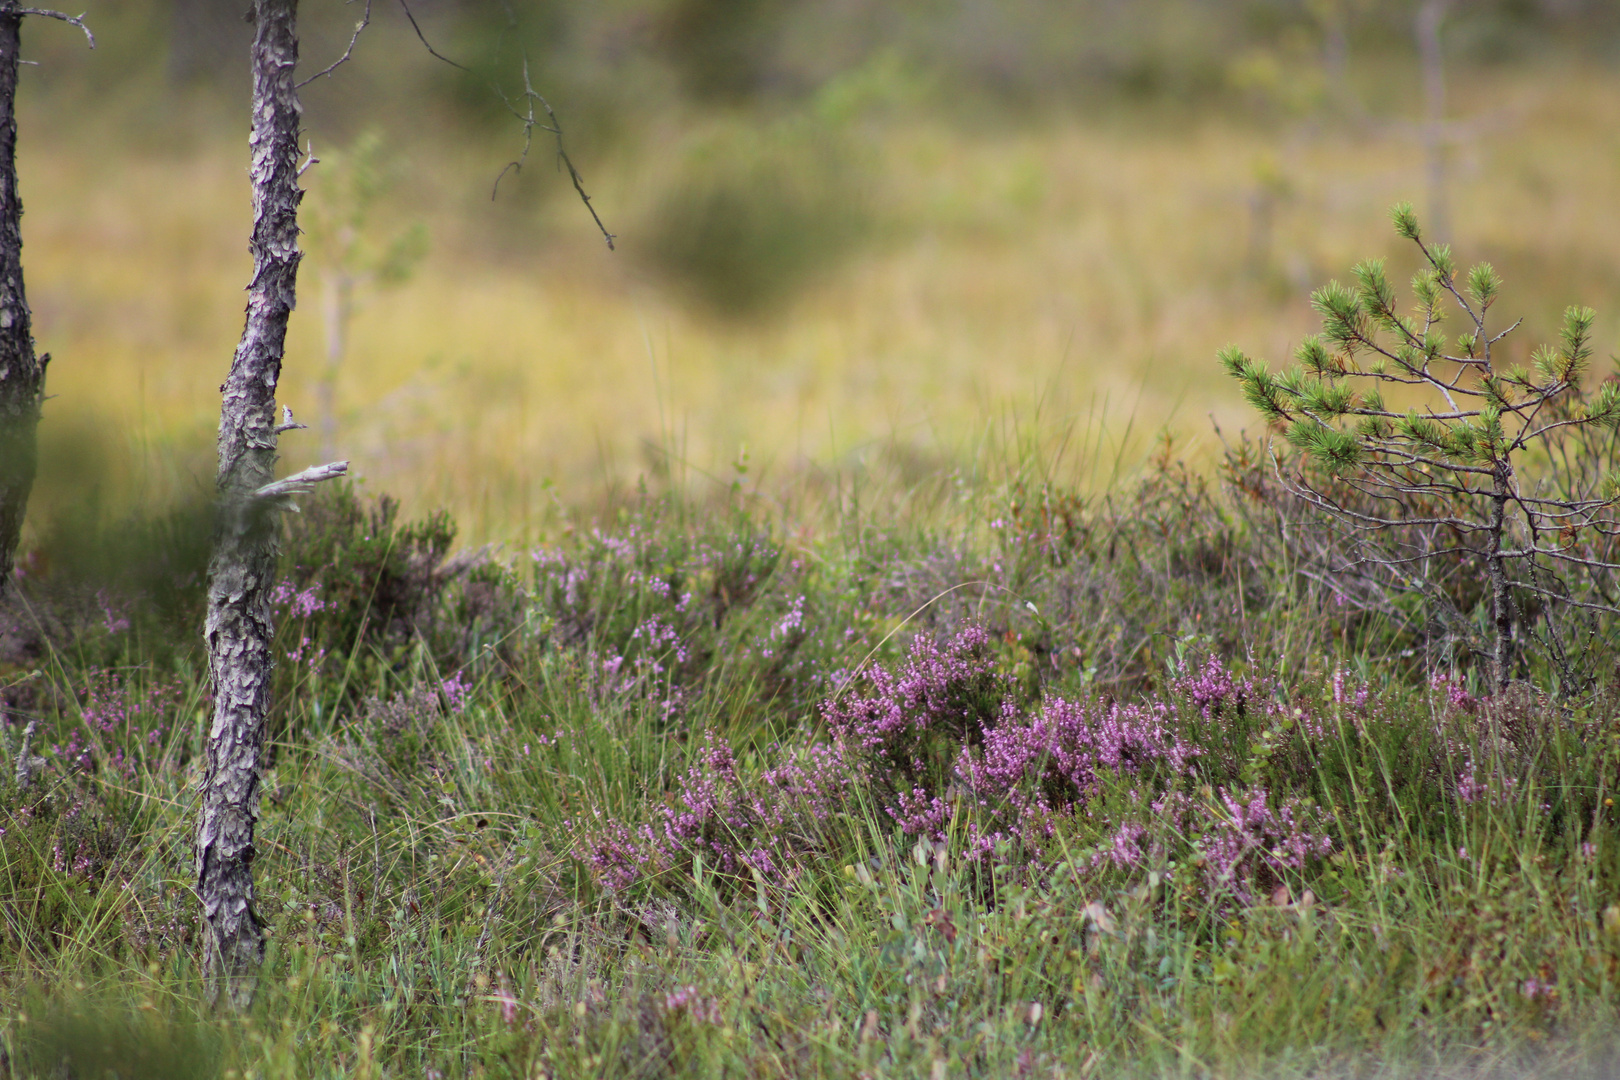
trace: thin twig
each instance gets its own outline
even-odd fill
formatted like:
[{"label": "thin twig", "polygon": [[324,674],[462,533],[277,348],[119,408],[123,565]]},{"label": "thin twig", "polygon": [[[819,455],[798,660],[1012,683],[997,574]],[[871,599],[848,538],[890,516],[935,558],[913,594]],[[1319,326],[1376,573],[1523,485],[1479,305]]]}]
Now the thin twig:
[{"label": "thin twig", "polygon": [[296,175],[300,178],[312,167],[321,161],[314,155],[312,137],[307,142],[306,159],[304,163],[298,167]]},{"label": "thin twig", "polygon": [[[500,179],[509,171],[520,172],[532,144],[532,131],[537,127],[554,135],[559,164],[566,169],[574,187],[602,234],[609,250],[615,250],[615,236],[606,228],[583,185],[583,179],[565,150],[560,123],[548,101],[531,86],[527,54],[523,60],[524,95],[528,112],[520,114],[502,94],[509,111],[523,123],[525,135],[523,151],[518,159],[508,164],[497,178],[492,193],[492,202],[496,196]],[[535,117],[534,101],[539,102],[550,121],[549,125],[541,122]]]},{"label": "thin twig", "polygon": [[[554,111],[545,98],[533,89],[529,75],[527,53],[523,57],[524,95],[527,107],[526,113],[517,110],[503,91],[493,83],[488,84],[512,114],[524,124],[524,147],[517,160],[508,163],[497,176],[492,193],[492,201],[496,196],[501,179],[510,171],[520,173],[532,144],[532,132],[537,127],[555,136],[559,163],[567,169],[571,182],[604,238],[610,251],[615,249],[615,236],[605,226],[583,185],[583,179],[564,148],[562,132]],[[471,69],[441,54],[429,43],[409,7],[407,0],[398,1],[423,47],[434,57],[468,74],[472,74]],[[535,116],[533,105],[538,100],[551,121],[548,126]],[[509,25],[516,21],[509,6],[507,10]]]},{"label": "thin twig", "polygon": [[[362,19],[357,23],[347,47],[342,55],[328,67],[296,84],[294,89],[301,89],[319,78],[329,76],[340,66],[350,59],[359,37],[371,20],[373,0],[366,0],[366,5]],[[346,0],[351,3],[355,0]]]},{"label": "thin twig", "polygon": [[435,50],[426,38],[415,18],[406,0],[398,0],[401,7],[418,39],[430,55],[462,71],[471,73],[470,69],[452,60]]}]

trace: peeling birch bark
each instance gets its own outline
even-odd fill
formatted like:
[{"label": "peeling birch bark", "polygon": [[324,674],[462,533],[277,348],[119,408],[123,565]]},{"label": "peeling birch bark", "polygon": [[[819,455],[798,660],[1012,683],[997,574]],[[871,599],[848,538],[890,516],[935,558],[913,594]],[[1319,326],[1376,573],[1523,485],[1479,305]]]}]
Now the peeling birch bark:
[{"label": "peeling birch bark", "polygon": [[[302,193],[298,184],[300,107],[295,88],[297,0],[256,0],[252,69],[251,176],[255,215],[250,247],[254,260],[244,330],[223,387],[218,446],[218,506],[205,631],[214,699],[196,841],[197,888],[205,920],[203,956],[210,997],[240,1011],[251,1003],[264,947],[263,923],[255,909],[252,869],[266,718],[270,701],[273,626],[270,602],[278,556],[277,517],[288,496],[307,489],[296,477],[278,484],[273,477],[277,445],[275,399],[299,262],[297,212]],[[342,473],[344,465],[334,463],[321,478]]]},{"label": "peeling birch bark", "polygon": [[20,224],[22,207],[17,185],[16,154],[17,126],[14,109],[19,74],[21,13],[13,4],[0,3],[0,596],[12,585],[15,554],[37,468],[37,432],[49,356],[35,356],[21,257],[22,242]]}]

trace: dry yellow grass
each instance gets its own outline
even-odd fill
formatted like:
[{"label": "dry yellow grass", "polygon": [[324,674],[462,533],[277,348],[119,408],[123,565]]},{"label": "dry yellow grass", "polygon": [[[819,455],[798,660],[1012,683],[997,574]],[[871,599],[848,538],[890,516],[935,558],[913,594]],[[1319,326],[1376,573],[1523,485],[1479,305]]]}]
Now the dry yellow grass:
[{"label": "dry yellow grass", "polygon": [[[1400,252],[1384,213],[1398,198],[1424,202],[1417,141],[1402,129],[1209,118],[1176,124],[1078,116],[997,132],[912,120],[870,132],[884,237],[765,325],[728,326],[685,309],[651,281],[636,256],[637,230],[685,133],[675,129],[587,167],[599,207],[625,241],[619,254],[606,253],[583,212],[560,197],[488,206],[489,157],[461,149],[416,170],[394,220],[424,216],[434,241],[427,263],[404,289],[374,296],[358,317],[340,388],[343,445],[371,489],[399,493],[411,509],[448,506],[471,536],[521,539],[550,504],[658,467],[659,447],[674,449],[691,473],[728,479],[743,445],[758,473],[784,475],[806,462],[845,463],[894,443],[920,459],[954,460],[1014,425],[1041,438],[1078,426],[1092,433],[1176,431],[1194,456],[1214,446],[1209,416],[1231,431],[1252,421],[1212,358],[1226,341],[1277,360],[1313,325],[1306,291],[1364,255]],[[72,126],[24,117],[25,256],[40,348],[53,352],[43,507],[97,468],[113,505],[186,487],[217,422],[217,390],[239,330],[248,210],[243,146],[204,138],[183,151],[136,150],[113,170]],[[1620,325],[1620,74],[1568,68],[1471,74],[1457,80],[1452,100],[1490,121],[1456,148],[1452,212],[1461,256],[1493,259],[1508,278],[1505,306],[1529,317],[1522,347],[1549,331],[1565,302],[1598,307],[1600,343],[1611,349]],[[283,399],[310,420],[323,345],[312,273],[291,336]],[[1268,168],[1286,179],[1263,267],[1254,265],[1251,200]],[[284,440],[289,468],[315,456],[314,436]]]}]

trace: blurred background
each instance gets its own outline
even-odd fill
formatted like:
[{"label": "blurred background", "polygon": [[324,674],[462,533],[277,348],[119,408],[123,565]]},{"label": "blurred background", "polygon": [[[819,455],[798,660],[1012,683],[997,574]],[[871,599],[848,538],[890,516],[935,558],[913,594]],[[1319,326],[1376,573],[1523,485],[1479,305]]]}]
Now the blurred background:
[{"label": "blurred background", "polygon": [[[398,0],[377,0],[350,62],[302,91],[316,164],[305,176],[306,252],[280,394],[311,429],[283,437],[286,469],[347,456],[367,491],[398,495],[409,513],[448,507],[468,540],[532,541],[567,507],[640,484],[774,488],[880,468],[903,481],[1042,454],[1084,485],[1102,485],[1167,435],[1189,460],[1207,461],[1252,418],[1213,360],[1228,341],[1278,362],[1313,325],[1308,290],[1371,254],[1413,267],[1388,226],[1387,207],[1408,198],[1466,261],[1489,258],[1508,279],[1501,310],[1526,319],[1517,352],[1553,334],[1565,304],[1596,306],[1600,349],[1614,351],[1620,310],[1620,5],[1604,0],[828,0],[411,0],[420,33],[458,68],[428,55]],[[211,486],[218,391],[240,330],[248,270],[246,0],[85,0],[98,48],[61,23],[28,22],[20,142],[26,271],[39,349],[53,353],[33,535],[67,511],[112,515],[204,496]],[[344,52],[365,0],[303,0],[303,72],[311,76]],[[610,252],[541,128],[525,153],[525,60],[529,82],[555,108],[573,162],[617,248]]]}]

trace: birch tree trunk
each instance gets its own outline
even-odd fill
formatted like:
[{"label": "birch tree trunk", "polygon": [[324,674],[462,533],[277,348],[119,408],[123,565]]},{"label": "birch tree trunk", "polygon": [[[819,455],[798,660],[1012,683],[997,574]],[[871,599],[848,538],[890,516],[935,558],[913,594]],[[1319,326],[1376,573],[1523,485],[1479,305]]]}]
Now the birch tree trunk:
[{"label": "birch tree trunk", "polygon": [[277,561],[277,501],[270,497],[277,444],[275,399],[298,268],[298,141],[301,111],[295,87],[297,0],[256,0],[252,68],[251,175],[255,216],[250,248],[254,261],[244,330],[225,383],[218,440],[218,522],[210,571],[205,632],[214,700],[196,843],[197,887],[205,918],[204,965],[211,997],[241,1011],[251,1003],[264,947],[262,923],[255,908],[252,869],[266,718],[270,701],[273,627],[269,600]]},{"label": "birch tree trunk", "polygon": [[36,472],[38,427],[48,356],[35,357],[21,258],[21,200],[18,192],[15,155],[17,130],[14,108],[19,74],[20,29],[23,15],[13,3],[0,3],[0,597],[12,586],[15,553]]}]

